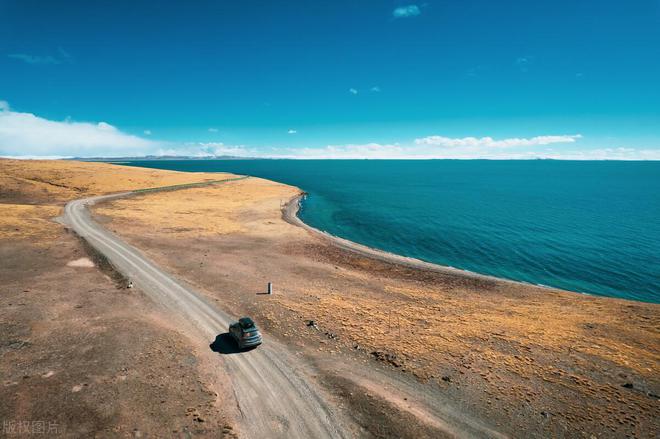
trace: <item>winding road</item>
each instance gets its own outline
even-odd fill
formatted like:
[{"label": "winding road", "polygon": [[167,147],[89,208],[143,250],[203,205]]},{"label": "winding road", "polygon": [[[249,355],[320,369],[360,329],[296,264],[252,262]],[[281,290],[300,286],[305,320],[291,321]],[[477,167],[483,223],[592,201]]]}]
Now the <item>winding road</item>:
[{"label": "winding road", "polygon": [[[328,438],[348,437],[339,424],[333,411],[322,395],[306,377],[302,366],[296,367],[297,361],[284,346],[265,336],[265,343],[255,350],[222,357],[228,372],[242,419],[241,429],[247,437]],[[117,194],[94,197],[72,201],[67,204],[64,211],[63,222],[71,228],[111,262],[114,267],[155,302],[165,307],[171,312],[191,323],[208,340],[214,340],[217,334],[226,332],[229,323],[235,319],[207,302],[202,295],[158,267],[140,252],[94,221],[87,207],[102,201],[131,196],[133,191]]]}]

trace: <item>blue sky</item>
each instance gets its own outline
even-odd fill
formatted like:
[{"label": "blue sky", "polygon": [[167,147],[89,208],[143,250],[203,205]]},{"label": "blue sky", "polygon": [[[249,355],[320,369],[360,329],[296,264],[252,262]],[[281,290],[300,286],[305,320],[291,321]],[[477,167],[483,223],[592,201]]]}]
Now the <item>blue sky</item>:
[{"label": "blue sky", "polygon": [[184,2],[100,1],[0,1],[0,155],[68,156],[156,154],[220,154],[332,158],[356,157],[411,158],[439,157],[460,158],[660,158],[660,0],[612,1],[445,1],[411,2],[383,1],[206,1]]}]

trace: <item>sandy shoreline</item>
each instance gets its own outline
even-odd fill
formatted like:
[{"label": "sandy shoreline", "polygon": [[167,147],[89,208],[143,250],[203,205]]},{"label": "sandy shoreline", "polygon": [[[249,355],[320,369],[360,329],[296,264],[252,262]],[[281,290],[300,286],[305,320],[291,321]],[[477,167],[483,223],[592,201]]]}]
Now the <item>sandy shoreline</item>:
[{"label": "sandy shoreline", "polygon": [[550,286],[519,281],[497,277],[448,266],[427,262],[422,260],[393,253],[371,247],[333,235],[315,228],[302,221],[298,215],[302,201],[307,194],[303,191],[290,199],[282,208],[282,217],[286,222],[304,229],[327,240],[339,248],[353,252],[363,256],[376,259],[381,261],[400,265],[411,268],[465,277],[470,279],[491,281],[519,285],[536,287],[554,291],[558,291],[590,296],[590,294],[559,289]]}]

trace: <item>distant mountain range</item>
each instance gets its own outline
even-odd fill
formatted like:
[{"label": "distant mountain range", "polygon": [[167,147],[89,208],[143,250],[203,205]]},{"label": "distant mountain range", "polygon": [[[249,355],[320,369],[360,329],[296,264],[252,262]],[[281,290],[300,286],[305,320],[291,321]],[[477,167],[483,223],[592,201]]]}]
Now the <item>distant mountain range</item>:
[{"label": "distant mountain range", "polygon": [[223,155],[224,156],[206,156],[202,157],[196,156],[181,156],[167,155],[159,156],[147,155],[149,156],[133,157],[76,157],[68,159],[69,160],[96,162],[109,162],[132,161],[157,161],[180,160],[254,160],[259,158],[253,157],[243,157]]}]

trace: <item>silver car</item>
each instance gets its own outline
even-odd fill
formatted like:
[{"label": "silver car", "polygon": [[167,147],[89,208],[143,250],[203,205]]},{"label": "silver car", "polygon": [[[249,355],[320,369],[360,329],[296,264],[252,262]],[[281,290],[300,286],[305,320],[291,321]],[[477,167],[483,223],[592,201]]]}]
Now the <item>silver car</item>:
[{"label": "silver car", "polygon": [[229,325],[229,332],[235,341],[238,347],[241,349],[258,346],[262,343],[262,337],[258,328],[252,319],[248,317],[244,317]]}]

